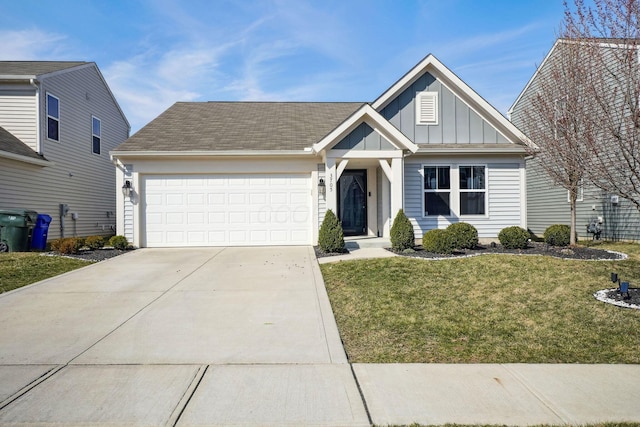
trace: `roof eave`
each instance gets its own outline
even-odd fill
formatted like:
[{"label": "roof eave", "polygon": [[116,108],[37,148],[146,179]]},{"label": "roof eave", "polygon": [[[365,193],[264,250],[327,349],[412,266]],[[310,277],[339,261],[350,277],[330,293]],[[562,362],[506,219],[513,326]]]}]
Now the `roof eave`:
[{"label": "roof eave", "polygon": [[53,166],[55,163],[47,160],[43,158],[39,158],[31,157],[0,150],[0,158],[3,158],[41,166]]},{"label": "roof eave", "polygon": [[280,157],[284,156],[291,157],[307,157],[316,155],[309,148],[302,150],[256,150],[252,151],[246,150],[220,150],[216,151],[212,150],[202,151],[126,151],[128,150],[112,151],[109,153],[112,160],[116,158],[155,158],[159,157],[163,158],[180,157],[180,158],[187,157]]},{"label": "roof eave", "polygon": [[504,144],[504,147],[487,147],[482,144],[476,144],[472,145],[468,144],[459,144],[455,147],[443,147],[442,145],[421,146],[416,154],[428,153],[431,154],[528,154],[527,150],[524,146],[518,145],[510,145]]}]

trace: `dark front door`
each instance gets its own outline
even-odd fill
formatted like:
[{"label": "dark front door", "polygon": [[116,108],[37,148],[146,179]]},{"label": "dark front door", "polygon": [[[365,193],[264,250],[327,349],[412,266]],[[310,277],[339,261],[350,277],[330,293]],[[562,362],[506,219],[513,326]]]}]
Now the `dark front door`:
[{"label": "dark front door", "polygon": [[338,217],[341,221],[343,230],[345,235],[363,235],[367,234],[367,203],[366,170],[345,170],[342,174],[338,181]]}]

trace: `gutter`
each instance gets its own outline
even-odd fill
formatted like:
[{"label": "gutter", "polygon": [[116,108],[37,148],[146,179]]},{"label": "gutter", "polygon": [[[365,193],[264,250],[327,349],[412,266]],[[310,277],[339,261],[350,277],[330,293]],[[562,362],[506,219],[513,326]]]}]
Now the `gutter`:
[{"label": "gutter", "polygon": [[239,150],[217,151],[118,151],[116,150],[109,153],[112,160],[121,157],[229,157],[233,156],[238,157],[275,157],[288,156],[311,157],[316,157],[315,153],[305,150],[265,150],[255,151]]},{"label": "gutter", "polygon": [[56,163],[43,159],[38,159],[21,155],[0,150],[0,158],[4,158],[23,162],[32,164],[40,166],[52,166]]},{"label": "gutter", "polygon": [[29,79],[29,84],[35,89],[36,95],[36,151],[41,155],[45,153],[43,153],[41,141],[42,141],[41,132],[41,119],[40,106],[41,102],[40,97],[40,89],[36,82],[35,78]]}]

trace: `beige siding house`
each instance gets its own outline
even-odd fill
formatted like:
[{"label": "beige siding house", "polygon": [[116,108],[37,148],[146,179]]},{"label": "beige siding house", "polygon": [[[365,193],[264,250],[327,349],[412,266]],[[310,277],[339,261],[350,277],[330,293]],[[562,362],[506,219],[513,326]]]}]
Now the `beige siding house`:
[{"label": "beige siding house", "polygon": [[118,194],[118,233],[123,233],[135,246],[152,247],[250,245],[308,245],[317,243],[319,226],[329,208],[337,214],[347,235],[388,237],[397,210],[404,209],[413,224],[416,237],[433,228],[443,228],[454,222],[465,221],[477,227],[481,238],[495,238],[502,228],[514,225],[526,227],[525,138],[518,129],[433,56],[429,55],[371,103],[233,102],[176,103],[111,153],[118,168],[116,187],[131,187],[130,195]]},{"label": "beige siding house", "polygon": [[[115,233],[116,214],[116,177],[108,153],[128,138],[130,126],[95,62],[60,62],[0,61],[0,209],[26,208],[50,215],[53,219],[49,229],[49,239],[65,236],[83,236]],[[61,205],[67,207],[66,214],[61,215]]]}]

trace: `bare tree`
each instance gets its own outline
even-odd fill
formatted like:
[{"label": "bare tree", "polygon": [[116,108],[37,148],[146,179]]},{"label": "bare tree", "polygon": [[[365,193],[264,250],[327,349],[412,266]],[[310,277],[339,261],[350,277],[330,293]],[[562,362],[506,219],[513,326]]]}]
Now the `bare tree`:
[{"label": "bare tree", "polygon": [[583,101],[589,96],[589,89],[584,84],[589,68],[584,61],[581,42],[571,38],[571,29],[562,28],[556,45],[538,73],[527,108],[523,111],[524,117],[521,127],[525,134],[539,146],[536,150],[530,149],[530,153],[541,170],[549,176],[555,185],[559,185],[567,190],[571,214],[571,228],[570,245],[576,245],[576,203],[580,187],[586,175],[585,165],[590,155],[589,145],[584,143],[585,139],[595,132],[594,123],[591,119],[592,104]]},{"label": "bare tree", "polygon": [[585,103],[590,105],[588,119],[594,123],[584,134],[584,142],[587,146],[590,154],[584,169],[588,172],[587,179],[603,191],[627,198],[640,211],[640,73],[638,49],[640,44],[640,0],[592,0],[593,6],[586,6],[583,0],[575,0],[572,8],[565,1],[565,15],[564,24],[568,34],[578,45],[584,73]]}]

